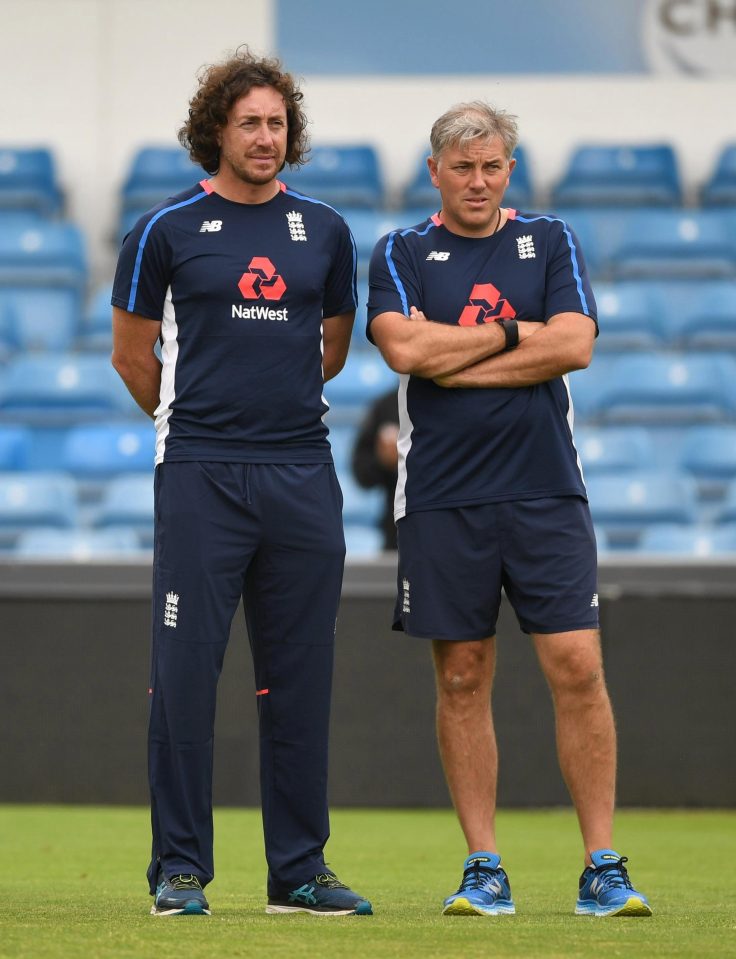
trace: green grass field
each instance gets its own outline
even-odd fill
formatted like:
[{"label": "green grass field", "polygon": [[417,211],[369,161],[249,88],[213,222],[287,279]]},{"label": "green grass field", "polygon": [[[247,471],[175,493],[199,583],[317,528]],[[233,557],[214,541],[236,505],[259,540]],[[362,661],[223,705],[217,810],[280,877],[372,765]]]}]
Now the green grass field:
[{"label": "green grass field", "polygon": [[501,812],[499,833],[517,907],[516,917],[454,918],[440,916],[441,899],[456,887],[465,853],[460,833],[451,811],[333,811],[328,860],[338,875],[373,901],[374,917],[265,916],[265,870],[259,812],[252,810],[220,810],[216,815],[216,858],[218,877],[208,888],[212,918],[155,918],[148,915],[150,901],[142,874],[149,841],[147,810],[135,808],[0,806],[2,885],[0,919],[0,957],[16,959],[97,959],[163,957],[309,957],[337,959],[519,957],[559,959],[597,955],[635,959],[736,956],[736,812],[621,811],[617,820],[616,848],[629,856],[632,878],[654,903],[655,915],[649,919],[599,919],[572,915],[582,856],[574,815],[568,810]]}]

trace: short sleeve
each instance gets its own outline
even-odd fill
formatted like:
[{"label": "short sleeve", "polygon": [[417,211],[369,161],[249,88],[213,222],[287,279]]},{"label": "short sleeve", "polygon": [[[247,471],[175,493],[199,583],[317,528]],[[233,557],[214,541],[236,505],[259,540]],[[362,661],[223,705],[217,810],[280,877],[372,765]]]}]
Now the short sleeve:
[{"label": "short sleeve", "polygon": [[355,311],[357,307],[357,257],[354,239],[346,222],[340,216],[336,221],[335,231],[337,239],[334,258],[326,282],[322,309],[323,317],[327,318]]},{"label": "short sleeve", "polygon": [[369,297],[367,307],[367,337],[372,341],[370,333],[370,324],[375,317],[386,312],[395,312],[408,315],[411,307],[423,308],[419,281],[409,256],[405,238],[399,232],[392,232],[383,237],[376,245],[371,258],[369,270]]},{"label": "short sleeve", "polygon": [[159,213],[142,217],[124,240],[118,260],[112,292],[112,305],[153,320],[162,320],[165,299],[171,280],[171,249],[163,225],[159,221]]},{"label": "short sleeve", "polygon": [[552,225],[557,235],[550,238],[547,267],[546,284],[545,319],[563,312],[577,312],[590,316],[597,325],[597,309],[593,292],[590,283],[583,253],[578,240],[572,229],[564,221],[557,221]]}]

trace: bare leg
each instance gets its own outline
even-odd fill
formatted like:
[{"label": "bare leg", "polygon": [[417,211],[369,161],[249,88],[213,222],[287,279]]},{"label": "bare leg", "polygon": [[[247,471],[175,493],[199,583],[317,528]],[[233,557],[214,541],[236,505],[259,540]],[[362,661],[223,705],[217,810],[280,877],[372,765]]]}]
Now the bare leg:
[{"label": "bare leg", "polygon": [[558,634],[535,634],[533,638],[541,666],[551,689],[555,712],[557,745],[560,767],[575,806],[583,839],[586,865],[590,865],[590,851],[603,848],[611,848],[615,794],[616,764],[616,734],[611,706],[604,679],[599,634],[597,630],[580,630]]},{"label": "bare leg", "polygon": [[497,771],[498,759],[490,702],[495,660],[495,637],[477,641],[434,641],[433,647],[437,692],[437,732],[440,753],[449,789],[470,852],[482,851],[496,852],[495,819]]}]

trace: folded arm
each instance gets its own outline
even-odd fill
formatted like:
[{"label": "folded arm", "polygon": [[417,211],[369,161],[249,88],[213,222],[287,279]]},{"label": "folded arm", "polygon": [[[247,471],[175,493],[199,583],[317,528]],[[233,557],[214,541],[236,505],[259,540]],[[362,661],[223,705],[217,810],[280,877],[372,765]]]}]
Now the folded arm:
[{"label": "folded arm", "polygon": [[592,319],[584,314],[565,312],[551,317],[546,324],[533,324],[538,328],[534,335],[524,338],[516,349],[510,352],[492,356],[458,371],[433,377],[438,385],[446,387],[469,388],[522,387],[544,382],[574,370],[586,368],[591,361],[595,334],[595,325]]},{"label": "folded arm", "polygon": [[[389,366],[398,373],[408,373],[425,378],[444,377],[498,354],[505,349],[506,339],[503,329],[495,323],[469,327],[427,321],[423,314],[412,308],[411,317],[394,311],[375,316],[371,324],[371,335]],[[532,323],[519,323],[520,340],[530,334],[537,325]]]}]

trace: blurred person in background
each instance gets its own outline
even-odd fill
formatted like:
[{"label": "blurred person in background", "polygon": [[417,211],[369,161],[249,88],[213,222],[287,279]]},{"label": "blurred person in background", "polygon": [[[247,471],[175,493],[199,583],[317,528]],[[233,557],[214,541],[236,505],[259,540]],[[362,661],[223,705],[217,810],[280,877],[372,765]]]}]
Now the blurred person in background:
[{"label": "blurred person in background", "polygon": [[393,515],[398,465],[397,443],[399,430],[398,397],[395,388],[377,398],[370,406],[360,426],[353,450],[351,463],[353,473],[358,483],[364,488],[378,488],[383,491],[385,499],[384,508],[379,527],[383,535],[383,549],[395,550],[397,546],[396,528]]},{"label": "blurred person in background", "polygon": [[580,464],[572,436],[572,408],[565,373],[588,366],[597,332],[596,308],[579,243],[567,224],[552,216],[525,214],[501,206],[515,163],[512,155],[518,139],[515,118],[480,101],[450,108],[432,127],[429,172],[441,198],[441,212],[413,227],[392,232],[378,242],[370,264],[369,333],[390,367],[400,374],[399,474],[395,508],[399,550],[398,593],[394,628],[432,641],[436,677],[438,740],[446,777],[468,848],[459,889],[443,901],[445,915],[505,915],[516,910],[496,842],[495,818],[498,759],[491,707],[496,625],[503,587],[523,630],[531,636],[554,702],[559,763],[578,815],[584,847],[584,863],[575,910],[576,914],[650,916],[647,898],[632,887],[622,856],[612,848],[617,736],[603,673],[598,617],[596,546]]},{"label": "blurred person in background", "polygon": [[[203,889],[213,878],[212,768],[216,689],[234,614],[242,594],[253,657],[260,732],[260,779],[266,857],[268,913],[371,914],[371,903],[341,883],[325,864],[324,847],[328,838],[327,751],[335,627],[345,556],[340,493],[323,420],[322,385],[344,366],[356,308],[354,243],[346,223],[331,207],[290,190],[277,176],[284,166],[304,163],[308,146],[301,91],[276,59],[258,58],[242,48],[228,60],[204,70],[179,137],[192,159],[214,174],[145,214],[123,242],[113,289],[114,365],[136,401],[156,422],[153,638],[149,740],[153,843],[148,877],[155,915],[210,914]],[[163,365],[153,351],[160,340]]]}]

